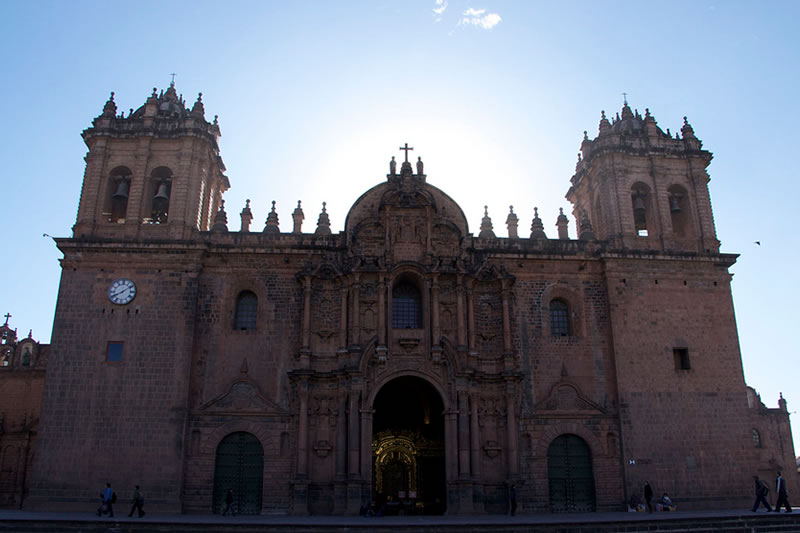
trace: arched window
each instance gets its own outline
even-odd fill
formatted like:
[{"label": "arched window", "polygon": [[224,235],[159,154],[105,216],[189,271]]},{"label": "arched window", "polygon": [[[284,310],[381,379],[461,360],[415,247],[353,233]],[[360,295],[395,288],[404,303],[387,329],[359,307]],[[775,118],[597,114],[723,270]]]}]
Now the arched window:
[{"label": "arched window", "polygon": [[644,183],[636,183],[632,188],[631,195],[634,223],[634,228],[638,236],[647,237],[652,230],[651,226],[652,224],[650,220],[652,211],[651,207],[649,189]]},{"label": "arched window", "polygon": [[688,194],[686,190],[679,185],[674,185],[668,188],[668,193],[671,221],[674,235],[678,237],[691,237],[693,232],[692,225],[690,219],[688,205]]},{"label": "arched window", "polygon": [[416,286],[406,281],[402,281],[393,287],[392,296],[392,327],[397,329],[412,328],[421,328],[421,299],[419,291]]},{"label": "arched window", "polygon": [[550,302],[549,310],[550,312],[550,324],[551,334],[554,336],[567,336],[571,335],[569,316],[569,307],[567,303],[560,299],[555,299]]},{"label": "arched window", "polygon": [[760,434],[758,430],[756,429],[752,429],[752,438],[753,444],[755,448],[761,448],[762,446]]},{"label": "arched window", "polygon": [[150,188],[151,208],[149,213],[152,224],[162,224],[168,222],[168,216],[170,200],[172,180],[172,171],[166,167],[158,167],[151,173]]},{"label": "arched window", "polygon": [[114,223],[124,223],[127,215],[128,200],[131,183],[132,172],[126,167],[121,166],[115,168],[110,175],[107,196],[105,213],[108,217],[108,221]]},{"label": "arched window", "polygon": [[236,304],[235,327],[236,330],[245,330],[256,329],[257,319],[258,300],[256,295],[249,291],[243,291],[238,296]]}]

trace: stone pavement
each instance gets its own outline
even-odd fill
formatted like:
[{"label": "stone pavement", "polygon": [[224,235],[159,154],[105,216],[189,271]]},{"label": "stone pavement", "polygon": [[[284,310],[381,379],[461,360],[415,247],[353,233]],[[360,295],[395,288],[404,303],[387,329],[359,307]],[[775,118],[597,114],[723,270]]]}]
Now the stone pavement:
[{"label": "stone pavement", "polygon": [[89,504],[86,512],[35,512],[8,510],[0,510],[0,531],[51,532],[67,531],[71,532],[184,531],[273,531],[300,532],[345,531],[443,531],[488,533],[492,531],[581,532],[660,531],[775,531],[800,532],[800,511],[790,514],[760,512],[756,514],[747,510],[679,511],[671,513],[633,513],[617,512],[562,514],[519,514],[515,517],[500,515],[393,516],[388,517],[332,516],[292,516],[246,515],[232,516],[149,513],[143,518],[127,518],[127,506],[120,506],[114,518],[97,518]]}]

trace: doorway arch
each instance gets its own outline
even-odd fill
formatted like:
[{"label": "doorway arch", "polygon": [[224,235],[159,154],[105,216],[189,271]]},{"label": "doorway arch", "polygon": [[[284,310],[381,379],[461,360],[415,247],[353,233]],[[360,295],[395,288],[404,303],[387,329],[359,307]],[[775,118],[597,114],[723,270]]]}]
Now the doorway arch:
[{"label": "doorway arch", "polygon": [[239,514],[260,514],[261,510],[263,477],[263,468],[264,454],[263,447],[258,438],[248,432],[236,432],[228,435],[220,441],[216,451],[213,500],[212,510],[216,515],[224,510],[226,495],[229,489],[233,490],[235,511]]},{"label": "doorway arch", "polygon": [[552,512],[595,512],[595,491],[591,452],[587,443],[579,436],[572,434],[564,434],[554,439],[548,448],[547,457],[550,500],[550,507]]},{"label": "doorway arch", "polygon": [[444,403],[438,390],[426,380],[415,376],[405,375],[386,382],[377,393],[373,402],[372,452],[372,498],[377,508],[387,514],[403,513],[432,514],[443,514],[446,506],[445,442]]}]

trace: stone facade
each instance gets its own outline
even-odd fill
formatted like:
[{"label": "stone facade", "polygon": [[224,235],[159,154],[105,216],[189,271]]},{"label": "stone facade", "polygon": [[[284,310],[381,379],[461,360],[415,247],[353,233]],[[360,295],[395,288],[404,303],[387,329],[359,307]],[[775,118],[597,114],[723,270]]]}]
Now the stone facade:
[{"label": "stone facade", "polygon": [[113,95],[84,136],[89,152],[74,237],[56,240],[64,256],[29,504],[32,509],[82,508],[108,480],[118,487],[143,486],[150,509],[186,512],[219,512],[227,488],[234,487],[241,512],[355,514],[367,500],[389,512],[506,513],[513,484],[523,511],[615,510],[648,480],[688,509],[750,504],[752,475],[795,465],[786,404],[769,410],[744,382],[728,273],[737,256],[719,252],[707,186],[710,157],[687,122],[674,138],[626,104],[613,122],[602,117],[596,139],[585,138],[568,194],[580,238],[570,240],[564,213],[556,220],[558,238],[548,238],[537,212],[528,237],[519,235],[517,214],[507,216],[509,238],[497,238],[487,210],[477,236],[470,233],[464,212],[446,193],[428,183],[421,161],[393,163],[385,179],[355,200],[341,233],[332,234],[324,205],[313,232],[303,232],[301,204],[294,210],[292,232],[282,232],[274,205],[262,231],[249,231],[253,216],[245,205],[239,231],[230,230],[222,194],[230,187],[218,149],[218,121],[206,122],[201,97],[189,110],[172,85],[129,116],[117,115]]},{"label": "stone facade", "polygon": [[30,483],[30,465],[33,457],[38,430],[46,366],[49,346],[41,344],[34,339],[31,331],[26,338],[18,339],[16,330],[9,326],[10,314],[6,314],[5,324],[0,327],[0,390],[4,399],[0,403],[0,508],[19,508],[23,505]]}]

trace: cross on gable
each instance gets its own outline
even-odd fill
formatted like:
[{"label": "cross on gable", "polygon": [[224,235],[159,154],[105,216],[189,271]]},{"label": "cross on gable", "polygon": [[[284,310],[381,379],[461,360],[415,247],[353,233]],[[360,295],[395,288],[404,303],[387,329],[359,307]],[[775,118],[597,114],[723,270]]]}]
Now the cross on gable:
[{"label": "cross on gable", "polygon": [[4,315],[6,319],[4,325],[8,326],[8,323],[9,319],[13,316],[9,313],[5,314],[7,315]]},{"label": "cross on gable", "polygon": [[408,163],[408,151],[414,149],[413,147],[409,147],[407,142],[406,144],[405,142],[405,147],[401,147],[398,149],[406,151],[405,152],[405,162]]}]

